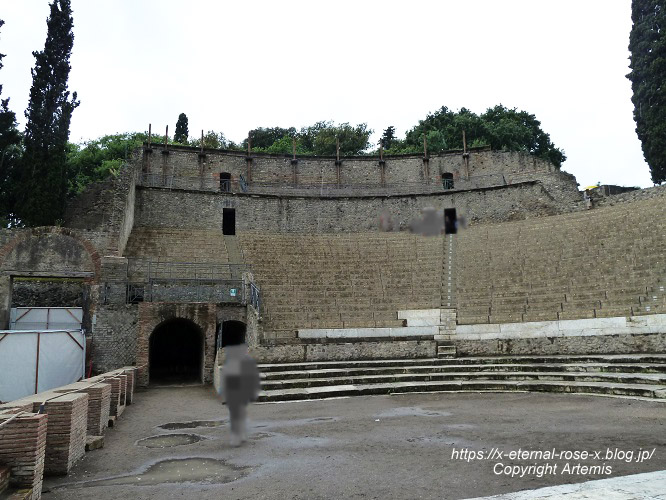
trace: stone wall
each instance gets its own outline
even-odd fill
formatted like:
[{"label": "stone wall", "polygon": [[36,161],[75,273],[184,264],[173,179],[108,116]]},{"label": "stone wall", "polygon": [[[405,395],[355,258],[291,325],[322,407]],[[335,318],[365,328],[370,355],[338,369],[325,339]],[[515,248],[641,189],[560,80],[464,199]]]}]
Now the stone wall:
[{"label": "stone wall", "polygon": [[607,335],[572,337],[562,337],[495,339],[480,340],[456,339],[455,344],[458,356],[521,355],[604,354],[651,353],[660,354],[666,352],[666,334],[662,333],[655,334]]},{"label": "stone wall", "polygon": [[87,307],[89,294],[88,287],[81,281],[64,280],[42,279],[14,279],[12,290],[12,307]]},{"label": "stone wall", "polygon": [[344,342],[336,342],[332,341],[311,343],[278,345],[252,346],[248,352],[260,363],[308,362],[317,361],[383,359],[398,359],[433,358],[437,356],[437,343],[433,340],[407,340],[403,341],[393,340],[392,341]]},{"label": "stone wall", "polygon": [[[556,168],[551,163],[525,153],[493,151],[483,148],[469,150],[467,165],[461,151],[454,151],[428,156],[427,168],[422,155],[385,156],[383,168],[377,156],[353,156],[341,157],[341,163],[337,166],[335,157],[298,156],[296,162],[292,162],[292,155],[275,155],[253,152],[249,163],[246,152],[214,150],[206,150],[202,157],[199,149],[179,146],[170,146],[166,152],[163,145],[153,145],[150,151],[143,150],[141,162],[143,172],[178,177],[202,177],[206,179],[219,179],[219,172],[228,172],[235,181],[242,174],[247,181],[288,184],[295,182],[302,184],[332,183],[349,184],[380,185],[382,181],[382,167],[384,171],[383,181],[389,184],[412,183],[441,183],[441,173],[452,173],[455,178],[508,174],[531,174],[557,172]],[[134,162],[138,163],[135,151]]]},{"label": "stone wall", "polygon": [[460,325],[456,327],[455,343],[459,354],[464,356],[518,354],[532,355],[563,354],[611,354],[634,353],[662,353],[666,351],[666,313],[640,316],[599,318],[519,323]]},{"label": "stone wall", "polygon": [[92,349],[93,369],[95,373],[100,373],[126,366],[135,365],[136,357],[138,326],[138,306],[127,304],[107,304],[99,306],[96,316],[96,323],[93,330],[92,343]]},{"label": "stone wall", "polygon": [[354,232],[378,230],[380,214],[387,209],[403,231],[415,217],[419,217],[424,207],[449,208],[454,207],[471,221],[498,222],[529,215],[549,215],[561,212],[560,202],[555,201],[538,182],[528,182],[504,187],[465,191],[448,194],[429,194],[405,196],[338,198],[309,198],[294,196],[258,196],[242,194],[218,193],[152,188],[138,188],[135,215],[135,225],[150,227],[174,227],[218,230],[222,228],[223,208],[236,208],[236,230],[298,232]]}]

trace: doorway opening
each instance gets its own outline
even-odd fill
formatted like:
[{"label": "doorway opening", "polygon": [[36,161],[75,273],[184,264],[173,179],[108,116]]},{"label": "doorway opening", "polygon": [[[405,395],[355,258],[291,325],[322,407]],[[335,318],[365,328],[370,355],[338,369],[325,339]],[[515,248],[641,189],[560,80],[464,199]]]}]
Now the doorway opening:
[{"label": "doorway opening", "polygon": [[156,327],[149,340],[149,374],[150,382],[167,383],[184,383],[203,382],[203,365],[204,349],[203,334],[198,326],[190,320],[182,318],[176,318],[165,321]]},{"label": "doorway opening", "polygon": [[220,349],[228,346],[241,344],[246,342],[246,324],[240,321],[231,320],[227,321],[224,321],[218,331],[218,338],[216,344]]},{"label": "doorway opening", "polygon": [[457,234],[457,217],[455,208],[444,209],[445,234]]},{"label": "doorway opening", "polygon": [[223,208],[223,235],[235,235],[235,209],[231,208]]}]

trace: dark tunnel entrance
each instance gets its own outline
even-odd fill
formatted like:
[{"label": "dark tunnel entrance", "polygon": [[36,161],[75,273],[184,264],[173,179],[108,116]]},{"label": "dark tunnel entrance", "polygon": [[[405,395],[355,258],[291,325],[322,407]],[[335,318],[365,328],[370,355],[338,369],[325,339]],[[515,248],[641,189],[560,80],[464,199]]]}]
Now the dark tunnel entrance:
[{"label": "dark tunnel entrance", "polygon": [[162,323],[156,327],[149,340],[149,375],[151,383],[183,383],[202,382],[203,358],[204,354],[203,343],[203,334],[197,325],[188,319],[176,318]]},{"label": "dark tunnel entrance", "polygon": [[221,327],[218,331],[217,345],[221,348],[231,345],[238,345],[246,342],[246,324],[239,321],[229,320],[222,323]]}]

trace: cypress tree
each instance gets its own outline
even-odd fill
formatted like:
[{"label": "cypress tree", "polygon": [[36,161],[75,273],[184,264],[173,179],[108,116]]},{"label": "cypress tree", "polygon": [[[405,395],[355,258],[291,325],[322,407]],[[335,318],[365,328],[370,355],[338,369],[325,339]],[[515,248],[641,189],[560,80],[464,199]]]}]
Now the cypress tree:
[{"label": "cypress tree", "polygon": [[632,0],[632,18],[633,24],[630,36],[629,49],[631,53],[631,71],[627,76],[632,82],[634,113],[637,134],[642,144],[643,153],[646,161],[649,165],[653,182],[659,184],[666,181],[666,11],[663,0]]},{"label": "cypress tree", "polygon": [[178,143],[186,144],[189,136],[188,127],[188,119],[185,113],[181,113],[178,118],[176,125],[174,137],[174,141]]},{"label": "cypress tree", "polygon": [[[17,126],[15,115],[9,108],[9,98],[3,99],[0,98],[0,227],[5,227],[13,222],[16,191],[17,162],[20,155],[20,144],[21,138]],[[3,66],[2,60],[6,54],[0,54],[0,70]],[[4,21],[0,19],[0,27],[4,26]],[[0,97],[2,93],[2,86],[0,83]]]},{"label": "cypress tree", "polygon": [[24,223],[32,226],[53,224],[63,217],[66,195],[67,179],[66,175],[67,149],[70,122],[73,110],[79,105],[76,92],[70,97],[67,85],[70,69],[69,63],[74,37],[72,30],[73,22],[70,0],[53,0],[50,6],[50,15],[47,21],[47,35],[44,50],[32,53],[36,60],[32,73],[33,80],[28,108],[25,113],[27,121],[24,137],[25,152],[23,156],[21,178],[21,198],[19,202],[19,215]]}]

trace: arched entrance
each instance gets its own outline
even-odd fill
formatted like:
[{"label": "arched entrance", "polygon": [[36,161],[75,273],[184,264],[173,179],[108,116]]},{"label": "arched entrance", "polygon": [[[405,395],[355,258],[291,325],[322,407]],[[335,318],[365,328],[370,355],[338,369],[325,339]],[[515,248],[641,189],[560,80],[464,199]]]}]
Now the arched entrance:
[{"label": "arched entrance", "polygon": [[151,383],[155,382],[168,383],[203,382],[204,341],[203,334],[200,328],[191,320],[180,318],[175,318],[164,321],[157,326],[150,337],[149,344],[149,378]]},{"label": "arched entrance", "polygon": [[240,321],[231,320],[222,322],[221,328],[218,331],[218,338],[216,343],[219,348],[223,348],[229,345],[238,345],[246,342],[246,324]]}]

